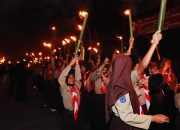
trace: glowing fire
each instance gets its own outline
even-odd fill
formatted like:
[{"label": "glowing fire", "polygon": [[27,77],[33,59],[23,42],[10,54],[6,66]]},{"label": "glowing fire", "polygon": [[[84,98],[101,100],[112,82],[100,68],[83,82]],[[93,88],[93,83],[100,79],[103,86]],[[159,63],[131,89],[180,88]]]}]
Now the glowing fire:
[{"label": "glowing fire", "polygon": [[85,17],[89,14],[85,11],[79,11],[79,16],[84,18]]},{"label": "glowing fire", "polygon": [[129,9],[124,12],[126,14],[124,15],[129,15],[131,11]]}]

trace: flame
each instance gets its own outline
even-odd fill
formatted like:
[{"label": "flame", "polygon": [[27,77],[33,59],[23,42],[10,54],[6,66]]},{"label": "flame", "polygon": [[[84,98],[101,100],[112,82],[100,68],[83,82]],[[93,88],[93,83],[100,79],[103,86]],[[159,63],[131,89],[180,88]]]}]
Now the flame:
[{"label": "flame", "polygon": [[97,46],[101,46],[100,45],[99,41],[97,44],[96,42]]},{"label": "flame", "polygon": [[121,36],[115,36],[119,39],[122,40],[124,38]]},{"label": "flame", "polygon": [[5,61],[5,57],[3,57],[0,59],[0,63],[4,63]]},{"label": "flame", "polygon": [[93,50],[96,52],[94,53],[98,53],[98,49],[97,48],[93,48]]},{"label": "flame", "polygon": [[80,30],[82,30],[82,25],[77,25],[78,30],[82,31]]},{"label": "flame", "polygon": [[120,54],[120,51],[118,50],[115,51],[117,52],[115,53]]},{"label": "flame", "polygon": [[8,64],[11,64],[13,62],[9,61],[8,60]]},{"label": "flame", "polygon": [[56,27],[54,26],[51,28],[54,32],[56,29]]},{"label": "flame", "polygon": [[70,36],[70,39],[74,41],[76,41],[78,39],[74,36]]},{"label": "flame", "polygon": [[39,56],[43,55],[42,54],[42,52],[39,52]]},{"label": "flame", "polygon": [[51,48],[52,44],[51,43],[47,43],[45,42],[44,41],[43,46]]},{"label": "flame", "polygon": [[31,55],[34,56],[35,55],[32,51]]},{"label": "flame", "polygon": [[67,41],[65,42],[70,43],[70,39],[65,38],[64,41]]},{"label": "flame", "polygon": [[125,15],[129,15],[131,11],[132,10],[127,9],[129,10],[127,10],[123,13],[125,13]]},{"label": "flame", "polygon": [[63,40],[62,43],[63,47],[64,46],[66,45],[66,41]]},{"label": "flame", "polygon": [[92,50],[92,47],[88,47],[88,50]]},{"label": "flame", "polygon": [[85,17],[89,14],[85,11],[79,11],[79,16],[84,18]]},{"label": "flame", "polygon": [[47,46],[47,47],[51,48],[52,44],[48,43]]}]

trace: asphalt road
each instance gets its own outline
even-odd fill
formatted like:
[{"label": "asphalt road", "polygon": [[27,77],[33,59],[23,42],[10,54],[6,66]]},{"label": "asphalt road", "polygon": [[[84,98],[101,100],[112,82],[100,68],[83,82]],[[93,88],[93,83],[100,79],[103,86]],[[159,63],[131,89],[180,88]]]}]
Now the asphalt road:
[{"label": "asphalt road", "polygon": [[4,92],[0,91],[0,130],[61,130],[61,115],[57,112],[51,112],[48,108],[43,106],[43,93],[36,90],[31,87],[27,87],[27,100],[22,102],[23,101],[17,101],[15,98],[15,94],[9,95],[6,91]]}]

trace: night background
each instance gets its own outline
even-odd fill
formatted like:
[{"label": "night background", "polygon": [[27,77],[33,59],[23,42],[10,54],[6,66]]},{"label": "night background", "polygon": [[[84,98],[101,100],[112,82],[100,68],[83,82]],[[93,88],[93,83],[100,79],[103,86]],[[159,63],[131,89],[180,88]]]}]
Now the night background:
[{"label": "night background", "polygon": [[[82,23],[78,16],[78,11],[84,9],[88,11],[89,15],[87,24],[84,36],[84,46],[87,48],[90,43],[100,42],[103,49],[102,52],[109,56],[115,48],[120,46],[116,35],[122,35],[124,38],[125,47],[126,45],[128,48],[129,30],[128,17],[123,14],[124,10],[128,9],[128,8],[132,9],[132,13],[133,21],[149,16],[153,14],[158,14],[160,6],[160,0],[1,0],[0,9],[0,56],[5,56],[11,58],[17,57],[31,51],[35,52],[40,51],[47,53],[47,49],[43,47],[42,43],[45,41],[52,41],[53,37],[53,33],[51,29],[52,26],[56,26],[57,29],[56,34],[56,45],[60,45],[63,38],[68,35],[74,34],[78,36],[79,33],[76,28],[76,25]],[[179,40],[177,40],[180,32],[178,28],[173,28],[162,32],[163,38],[159,45],[159,49],[162,57],[166,56],[167,57],[179,58]],[[135,36],[135,53],[139,55],[144,55],[147,50],[149,46],[149,39],[152,37],[152,33],[146,35],[140,36]],[[179,6],[180,4],[179,0],[167,0],[167,9],[174,7]]]},{"label": "night background", "polygon": [[[79,11],[84,10],[88,12],[88,18],[82,41],[86,51],[85,58],[87,61],[90,56],[96,63],[98,54],[100,51],[102,63],[106,55],[110,59],[115,49],[121,50],[121,42],[116,36],[123,36],[123,48],[125,53],[129,45],[129,18],[124,14],[124,10],[131,9],[132,13],[132,18],[135,28],[133,33],[135,40],[132,51],[132,54],[142,58],[147,52],[150,46],[150,42],[152,35],[156,32],[158,24],[158,18],[160,10],[161,0],[0,0],[0,130],[60,130],[65,123],[63,116],[65,106],[61,95],[67,95],[66,103],[70,103],[68,98],[72,98],[68,94],[69,88],[62,89],[65,94],[61,94],[62,87],[59,83],[58,79],[65,66],[61,65],[67,63],[67,58],[70,59],[75,49],[76,43],[72,41],[70,44],[62,45],[62,40],[73,35],[78,38],[80,32],[77,28],[78,24],[82,25],[83,20],[79,16]],[[163,37],[158,46],[161,57],[159,62],[156,51],[153,54],[151,60],[160,63],[164,57],[171,59],[172,63],[172,69],[176,76],[178,84],[180,85],[180,20],[180,0],[167,0],[166,13],[165,19],[162,30]],[[91,71],[86,71],[82,76],[82,89],[85,94],[81,94],[81,90],[78,89],[79,94],[88,96],[79,102],[89,104],[84,106],[85,110],[89,110],[85,114],[89,115],[87,123],[81,122],[89,128],[86,130],[92,130],[94,126],[98,126],[103,121],[99,119],[104,108],[101,98],[104,100],[105,93],[96,94],[95,85],[93,81],[89,91],[89,87],[86,88],[87,82],[84,82],[84,76],[86,81],[92,81],[88,79],[99,77],[103,82],[104,78],[97,76],[91,78]],[[153,86],[153,91],[152,96],[157,95],[157,103],[154,108],[159,112],[159,108],[163,110],[161,114],[165,113],[174,114],[169,108],[174,104],[174,94],[167,90],[161,80],[157,76],[157,84],[161,84]],[[175,118],[178,126],[176,130],[180,130],[180,108],[176,115],[172,115],[173,119]],[[98,48],[98,53],[88,50],[89,46]],[[48,48],[42,45],[46,42],[52,43],[53,46]],[[169,78],[169,73],[171,76],[171,68],[168,68],[168,79],[171,83],[171,78]],[[102,81],[100,90],[107,88],[106,87]],[[139,85],[138,80],[140,75],[134,75],[134,79],[138,77],[136,84]],[[72,110],[66,110],[66,113],[74,114]],[[55,57],[55,62],[50,60],[50,56]],[[59,50],[56,53],[51,50],[55,48]],[[180,86],[176,93],[180,96]],[[53,26],[56,27],[55,31],[51,30]],[[88,63],[83,65],[88,68]],[[143,123],[148,124],[148,119]],[[164,105],[160,108],[158,104]],[[66,86],[68,87],[73,86],[68,84]],[[32,52],[36,54],[32,57]],[[95,100],[100,98],[100,102]],[[175,123],[170,119],[170,123]],[[171,130],[175,130],[173,125]],[[99,41],[100,46],[96,45]],[[133,123],[130,119],[129,124]],[[94,72],[100,72],[93,69]],[[117,88],[119,83],[114,87]],[[144,84],[141,88],[146,87]],[[67,77],[70,77],[71,72]],[[73,101],[75,96],[72,96]],[[70,51],[67,50],[69,46]],[[148,92],[146,89],[146,96]],[[141,120],[138,124],[140,126]],[[74,101],[72,103],[76,105]]]}]

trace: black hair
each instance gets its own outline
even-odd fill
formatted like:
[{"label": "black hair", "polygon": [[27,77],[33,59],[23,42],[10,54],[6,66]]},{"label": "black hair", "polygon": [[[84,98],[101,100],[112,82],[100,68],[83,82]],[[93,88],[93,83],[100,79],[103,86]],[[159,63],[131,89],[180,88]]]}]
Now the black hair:
[{"label": "black hair", "polygon": [[68,86],[68,79],[70,75],[73,75],[75,78],[75,70],[72,68],[71,68],[66,78],[66,83]]},{"label": "black hair", "polygon": [[134,68],[137,63],[139,63],[138,57],[134,55],[130,55],[130,56],[132,63],[132,70]]},{"label": "black hair", "polygon": [[162,90],[165,84],[164,83],[164,79],[162,75],[163,74],[156,74],[154,75],[149,77],[149,83],[148,81],[149,89],[150,93],[158,92]]},{"label": "black hair", "polygon": [[84,66],[86,68],[86,72],[87,71],[91,69],[91,64],[89,62],[85,61],[80,61],[79,65],[80,63],[80,66]]}]

